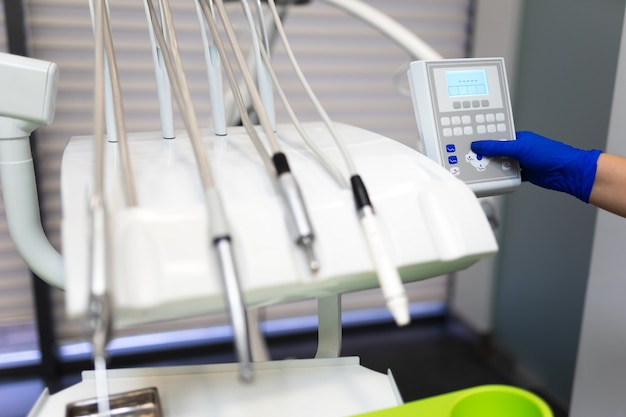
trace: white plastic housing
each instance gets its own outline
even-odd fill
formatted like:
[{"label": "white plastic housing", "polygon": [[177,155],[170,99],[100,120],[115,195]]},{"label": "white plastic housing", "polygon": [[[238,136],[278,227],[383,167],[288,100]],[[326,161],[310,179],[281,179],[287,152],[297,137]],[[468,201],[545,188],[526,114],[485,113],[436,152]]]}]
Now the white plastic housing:
[{"label": "white plastic housing", "polygon": [[[350,190],[338,186],[306,148],[293,126],[279,125],[277,132],[308,207],[316,235],[315,248],[322,267],[316,275],[311,274],[300,248],[291,241],[280,196],[243,129],[231,128],[228,136],[216,136],[207,130],[203,133],[232,233],[232,240],[246,303],[251,307],[378,287],[377,281]],[[123,207],[120,191],[116,144],[108,144],[107,161],[108,195],[112,214],[115,312],[117,325],[203,314],[224,309],[224,297],[216,263],[210,244],[207,212],[189,141],[181,131],[175,140],[162,140],[158,132],[129,135],[130,151],[137,183],[139,207],[130,209]],[[497,243],[476,197],[467,186],[434,162],[409,147],[377,134],[339,123],[337,129],[345,140],[369,192],[381,225],[381,233],[404,282],[415,281],[462,269],[497,251]],[[88,283],[88,201],[92,175],[92,137],[74,137],[67,145],[62,162],[63,246],[66,274],[66,304],[70,318],[84,316],[87,305]],[[304,125],[308,132],[343,170],[342,159],[327,130],[320,122]]]},{"label": "white plastic housing", "polygon": [[59,74],[57,65],[53,63],[4,53],[0,53],[0,90],[3,97],[0,101],[0,115],[11,118],[30,122],[38,126],[48,125],[53,121],[55,110],[55,101]]},{"label": "white plastic housing", "polygon": [[511,158],[487,157],[476,155],[471,149],[471,142],[484,139],[515,140],[515,129],[503,58],[466,58],[413,61],[407,74],[421,143],[425,154],[462,180],[480,197],[503,194],[514,191],[521,185],[521,174],[518,162]]}]

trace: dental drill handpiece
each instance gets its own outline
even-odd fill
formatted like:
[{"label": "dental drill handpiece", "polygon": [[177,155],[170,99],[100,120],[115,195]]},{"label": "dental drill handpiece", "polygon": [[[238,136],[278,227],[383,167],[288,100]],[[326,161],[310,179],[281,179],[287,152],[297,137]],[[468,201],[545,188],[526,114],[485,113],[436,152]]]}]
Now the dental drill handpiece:
[{"label": "dental drill handpiece", "polygon": [[404,326],[410,323],[409,305],[408,300],[399,272],[392,261],[382,235],[378,221],[364,184],[359,175],[354,175],[350,178],[357,211],[359,215],[364,232],[366,243],[375,268],[386,305],[396,322],[398,326]]},{"label": "dental drill handpiece", "polygon": [[89,204],[90,215],[89,254],[89,270],[90,276],[87,321],[92,343],[98,413],[99,416],[110,416],[110,408],[106,358],[106,347],[112,335],[112,309],[108,286],[109,282],[108,275],[110,271],[109,265],[107,215],[104,199],[104,129],[105,125],[104,96],[105,81],[104,60],[107,41],[105,34],[107,17],[105,5],[103,0],[98,0],[95,8],[94,29],[95,38],[94,111],[94,150],[93,155],[94,171],[94,181],[92,194]]},{"label": "dental drill handpiece", "polygon": [[275,26],[282,41],[290,61],[302,85],[321,116],[342,155],[350,174],[350,180],[357,211],[367,247],[375,269],[388,308],[399,326],[407,325],[410,321],[409,304],[400,275],[393,261],[382,234],[380,224],[368,195],[366,187],[358,172],[350,154],[341,137],[334,127],[332,122],[311,88],[299,66],[290,46],[286,35],[274,0],[266,0],[274,17]]},{"label": "dental drill handpiece", "polygon": [[210,234],[217,258],[222,277],[222,282],[227,299],[233,329],[238,360],[240,365],[239,375],[242,382],[251,382],[253,378],[252,360],[248,329],[249,325],[247,318],[245,304],[243,298],[231,240],[219,195],[214,191],[207,191],[207,203],[209,210]]},{"label": "dental drill handpiece", "polygon": [[214,183],[211,167],[201,137],[191,99],[190,93],[176,44],[176,38],[167,1],[162,1],[161,5],[164,11],[164,23],[172,43],[171,49],[166,43],[151,0],[145,0],[150,18],[155,30],[156,39],[163,51],[164,62],[168,71],[175,96],[181,110],[184,122],[187,129],[200,175],[207,204],[208,216],[210,223],[210,240],[215,250],[227,299],[230,314],[235,335],[235,341],[240,367],[240,379],[245,382],[251,381],[253,374],[250,349],[248,338],[249,333],[245,307],[243,300],[231,243],[231,237],[228,222],[219,196],[219,192]]},{"label": "dental drill handpiece", "polygon": [[106,215],[103,203],[98,196],[93,196],[91,206],[91,214],[90,271],[91,275],[90,288],[90,295],[87,314],[88,326],[92,343],[96,391],[99,416],[109,416],[110,411],[107,369],[106,347],[112,337],[112,308],[108,285],[107,239],[106,232]]},{"label": "dental drill handpiece", "polygon": [[[244,58],[238,41],[223,5],[223,0],[216,0],[214,3],[224,25],[225,31],[233,52],[263,129],[273,149],[272,160],[277,176],[277,183],[280,190],[280,194],[285,204],[290,227],[295,235],[295,241],[304,251],[311,272],[318,272],[320,265],[314,247],[315,236],[313,232],[312,224],[308,215],[306,205],[299,187],[288,165],[286,156],[282,153],[269,119]],[[226,57],[227,53],[217,31],[217,24],[206,2],[200,1],[206,21],[218,48],[220,55]],[[236,98],[238,89],[234,73],[227,60],[223,59],[225,72]],[[257,137],[255,129],[247,123],[246,108],[237,101],[244,125],[251,138]]]},{"label": "dental drill handpiece", "polygon": [[313,245],[315,237],[311,222],[305,206],[303,197],[294,177],[291,173],[286,156],[282,153],[275,153],[272,158],[276,169],[278,182],[281,195],[285,203],[288,207],[290,226],[291,232],[294,236],[296,244],[301,247],[304,252],[311,271],[316,272],[320,269],[320,265],[315,253]]},{"label": "dental drill handpiece", "polygon": [[[320,266],[313,247],[315,237],[312,226],[300,188],[291,172],[287,158],[278,147],[274,147],[275,152],[272,156],[272,161],[276,172],[279,191],[287,209],[288,217],[288,229],[295,242],[304,252],[310,270],[314,273],[318,271]],[[255,2],[260,22],[259,23],[262,38],[259,40],[247,0],[241,0],[241,4],[248,21],[252,38],[253,49],[256,50],[259,92],[273,131],[275,131],[275,115],[271,84],[268,78],[272,72],[271,64],[268,57],[269,51],[266,29],[259,0]],[[263,60],[261,56],[266,56],[268,59]]]}]

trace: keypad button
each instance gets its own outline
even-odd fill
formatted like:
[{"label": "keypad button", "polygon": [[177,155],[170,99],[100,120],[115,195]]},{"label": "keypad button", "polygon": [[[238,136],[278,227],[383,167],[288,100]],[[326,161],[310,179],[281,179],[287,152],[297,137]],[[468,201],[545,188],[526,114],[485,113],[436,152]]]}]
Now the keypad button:
[{"label": "keypad button", "polygon": [[446,144],[446,152],[448,153],[452,153],[456,152],[456,146],[453,144]]},{"label": "keypad button", "polygon": [[485,125],[478,125],[477,128],[477,132],[478,134],[482,134],[486,133],[486,129],[487,130]]},{"label": "keypad button", "polygon": [[453,132],[454,136],[459,136],[463,135],[463,129],[460,127],[455,127],[454,129],[453,127]]},{"label": "keypad button", "polygon": [[486,115],[486,120],[488,123],[492,123],[495,122],[495,115],[491,113]]},{"label": "keypad button", "polygon": [[444,128],[442,132],[444,137],[451,137],[453,134],[452,128]]},{"label": "keypad button", "polygon": [[442,117],[441,120],[441,125],[444,126],[449,126],[451,122],[449,117]]},{"label": "keypad button", "polygon": [[488,125],[487,124],[487,129],[488,133],[495,133],[496,131],[496,125],[492,124]]},{"label": "keypad button", "polygon": [[451,119],[452,124],[455,125],[460,125],[461,123],[461,118],[458,116],[453,116]]},{"label": "keypad button", "polygon": [[448,163],[451,165],[457,164],[458,162],[458,157],[456,156],[449,156],[448,159]]},{"label": "keypad button", "polygon": [[453,103],[453,108],[456,109],[461,109],[462,105],[461,107],[461,103],[460,101],[456,101],[454,102]]},{"label": "keypad button", "polygon": [[504,113],[496,113],[496,120],[501,122],[505,120],[505,116]]},{"label": "keypad button", "polygon": [[485,116],[483,114],[479,114],[475,116],[476,123],[485,123]]},{"label": "keypad button", "polygon": [[462,124],[470,124],[471,122],[471,117],[467,115],[463,115],[461,119]]},{"label": "keypad button", "polygon": [[471,107],[471,105],[470,101],[463,101],[462,105],[464,106],[462,107],[466,109]]},{"label": "keypad button", "polygon": [[485,100],[481,100],[481,106],[484,107],[489,107],[490,103],[489,100],[483,99]]},{"label": "keypad button", "polygon": [[471,126],[465,126],[463,129],[463,131],[465,135],[469,135],[473,134],[473,127]]},{"label": "keypad button", "polygon": [[506,130],[506,125],[501,123],[499,124],[497,124],[497,131],[500,132],[505,132]]},{"label": "keypad button", "polygon": [[473,108],[477,108],[480,107],[480,103],[479,100],[473,100],[472,103],[471,102]]}]

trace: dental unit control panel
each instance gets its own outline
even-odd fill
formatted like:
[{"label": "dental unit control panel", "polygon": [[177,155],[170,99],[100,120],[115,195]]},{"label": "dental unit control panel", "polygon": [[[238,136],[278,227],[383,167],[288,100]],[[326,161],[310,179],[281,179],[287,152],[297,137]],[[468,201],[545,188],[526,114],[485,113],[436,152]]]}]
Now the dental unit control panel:
[{"label": "dental unit control panel", "polygon": [[471,142],[482,139],[515,140],[515,132],[503,58],[471,58],[467,59],[449,59],[430,61],[415,61],[411,63],[408,75],[414,109],[423,150],[426,155],[463,181],[480,197],[511,192],[522,183],[518,161],[502,157],[485,157],[475,154],[470,148]]}]

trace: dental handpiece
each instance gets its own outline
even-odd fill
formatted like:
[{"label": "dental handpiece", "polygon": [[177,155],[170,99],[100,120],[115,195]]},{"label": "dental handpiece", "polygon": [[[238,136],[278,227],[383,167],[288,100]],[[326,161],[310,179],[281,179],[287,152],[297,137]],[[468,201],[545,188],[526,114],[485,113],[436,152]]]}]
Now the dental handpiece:
[{"label": "dental handpiece", "polygon": [[294,177],[291,172],[286,158],[284,154],[279,152],[273,155],[272,159],[276,169],[279,189],[282,197],[288,209],[287,211],[290,222],[291,233],[294,234],[296,244],[302,248],[306,256],[309,267],[312,272],[316,272],[321,268],[314,249],[314,243],[315,237],[312,225],[304,201],[301,191]]},{"label": "dental handpiece", "polygon": [[354,175],[351,179],[354,198],[369,252],[375,268],[386,305],[399,327],[409,324],[410,319],[408,299],[398,270],[392,261],[382,235],[379,224],[365,187],[360,176]]}]

